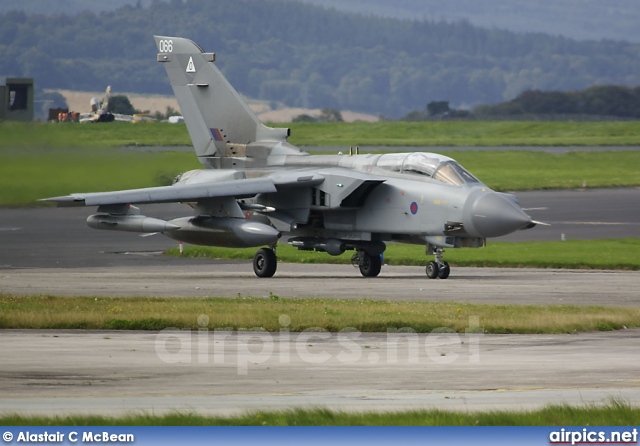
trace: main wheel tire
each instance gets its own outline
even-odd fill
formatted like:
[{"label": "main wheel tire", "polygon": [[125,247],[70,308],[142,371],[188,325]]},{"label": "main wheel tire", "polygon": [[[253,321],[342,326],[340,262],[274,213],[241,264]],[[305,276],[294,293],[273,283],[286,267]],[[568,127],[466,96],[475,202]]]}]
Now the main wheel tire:
[{"label": "main wheel tire", "polygon": [[277,267],[277,258],[274,251],[268,248],[263,248],[258,250],[254,256],[253,263],[253,267],[255,275],[258,277],[264,278],[271,277],[275,274]]},{"label": "main wheel tire", "polygon": [[447,279],[449,276],[450,272],[450,268],[448,263],[447,262],[443,262],[443,266],[439,268],[438,274],[438,278],[443,279]]},{"label": "main wheel tire", "polygon": [[426,274],[429,279],[434,279],[438,277],[439,269],[438,265],[435,261],[431,261],[427,264],[426,269]]},{"label": "main wheel tire", "polygon": [[380,255],[370,255],[366,253],[362,253],[362,260],[359,266],[360,271],[363,277],[374,277],[378,276],[381,270],[382,263]]}]

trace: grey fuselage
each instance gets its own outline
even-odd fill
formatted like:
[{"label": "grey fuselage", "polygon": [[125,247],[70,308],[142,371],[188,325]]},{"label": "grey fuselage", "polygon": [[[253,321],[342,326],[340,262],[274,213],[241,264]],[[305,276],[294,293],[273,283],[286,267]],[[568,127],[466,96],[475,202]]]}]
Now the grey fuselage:
[{"label": "grey fuselage", "polygon": [[[249,212],[248,216],[267,222],[303,245],[308,241],[309,249],[327,240],[338,240],[352,248],[378,241],[396,241],[443,247],[483,247],[486,238],[504,235],[525,227],[531,223],[531,219],[521,210],[513,196],[496,193],[462,169],[454,160],[437,154],[425,153],[406,154],[308,155],[287,143],[279,143],[265,153],[266,157],[209,157],[202,162],[215,168],[184,173],[177,183],[210,182],[275,175],[284,171],[298,173],[302,178],[320,175],[324,180],[314,187],[284,189],[272,194],[263,194],[240,201],[248,207],[255,204],[271,208],[273,212]],[[466,180],[447,182],[439,180],[425,172],[403,169],[401,161],[409,157],[429,159],[435,164],[456,166],[468,174]],[[385,158],[398,161],[398,166],[381,165]],[[214,167],[228,167],[219,170]]]}]

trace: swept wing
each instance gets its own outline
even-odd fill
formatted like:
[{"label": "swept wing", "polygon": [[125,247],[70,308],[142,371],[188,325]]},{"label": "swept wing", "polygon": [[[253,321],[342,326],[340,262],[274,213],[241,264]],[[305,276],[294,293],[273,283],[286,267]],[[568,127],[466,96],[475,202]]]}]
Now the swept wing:
[{"label": "swept wing", "polygon": [[254,196],[260,194],[275,193],[281,187],[311,186],[319,184],[325,180],[321,175],[290,173],[286,175],[280,173],[272,177],[267,176],[259,178],[184,185],[178,183],[172,186],[166,186],[106,192],[88,193],[75,193],[65,196],[47,198],[40,201],[56,202],[61,207],[94,206],[125,204],[142,204],[180,202],[195,202],[208,199],[226,197],[241,198]]}]

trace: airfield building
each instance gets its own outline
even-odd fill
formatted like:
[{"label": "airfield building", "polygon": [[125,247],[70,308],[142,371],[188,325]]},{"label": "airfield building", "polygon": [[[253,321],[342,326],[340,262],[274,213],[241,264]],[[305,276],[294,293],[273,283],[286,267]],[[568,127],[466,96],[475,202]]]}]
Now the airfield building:
[{"label": "airfield building", "polygon": [[21,121],[34,121],[34,83],[32,78],[13,78],[7,77],[5,78],[0,78],[0,121],[6,120]]}]

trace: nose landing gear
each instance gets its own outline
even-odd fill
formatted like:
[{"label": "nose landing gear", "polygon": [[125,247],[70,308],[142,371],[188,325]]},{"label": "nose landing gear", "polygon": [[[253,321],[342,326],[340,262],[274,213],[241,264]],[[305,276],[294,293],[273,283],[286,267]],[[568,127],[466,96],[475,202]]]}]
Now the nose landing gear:
[{"label": "nose landing gear", "polygon": [[435,258],[435,261],[431,261],[427,264],[426,269],[426,274],[429,279],[436,279],[434,278],[447,279],[450,273],[450,268],[448,263],[442,259],[442,253],[445,251],[439,247],[435,247],[427,246],[427,254],[431,250]]}]

